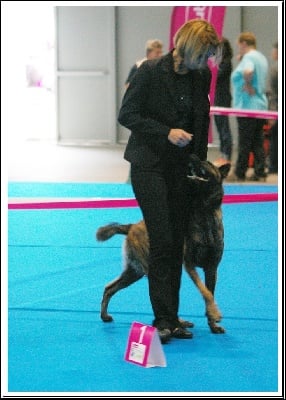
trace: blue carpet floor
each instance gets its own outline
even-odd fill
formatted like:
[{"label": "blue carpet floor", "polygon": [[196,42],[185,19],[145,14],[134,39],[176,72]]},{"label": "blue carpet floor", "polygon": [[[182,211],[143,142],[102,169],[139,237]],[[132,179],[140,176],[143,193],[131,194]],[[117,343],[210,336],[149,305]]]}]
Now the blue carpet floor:
[{"label": "blue carpet floor", "polygon": [[[184,272],[182,281],[180,315],[195,323],[193,340],[173,340],[163,348],[167,362],[167,367],[146,368],[126,362],[124,358],[130,326],[135,321],[151,325],[153,315],[149,301],[146,277],[120,292],[111,300],[109,310],[115,319],[113,323],[103,323],[100,318],[100,305],[104,286],[120,274],[122,267],[122,236],[116,236],[103,244],[95,241],[95,232],[98,227],[110,222],[130,223],[142,219],[139,208],[19,210],[9,210],[8,215],[8,314],[7,394],[30,394],[90,397],[146,395],[181,397],[219,397],[276,395],[281,389],[281,376],[278,347],[279,339],[279,292],[278,209],[278,202],[223,204],[225,232],[225,251],[218,272],[216,300],[223,314],[222,326],[227,330],[225,334],[215,335],[210,332],[204,314],[204,304],[197,290]],[[9,185],[9,197],[129,197],[134,197],[129,184],[48,184],[16,183]],[[225,194],[278,192],[276,186],[229,186],[225,187]]]}]

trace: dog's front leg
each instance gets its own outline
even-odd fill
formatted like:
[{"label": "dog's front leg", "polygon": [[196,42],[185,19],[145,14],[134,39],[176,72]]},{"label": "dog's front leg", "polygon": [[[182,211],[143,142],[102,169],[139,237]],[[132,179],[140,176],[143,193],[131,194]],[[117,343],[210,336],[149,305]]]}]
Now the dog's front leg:
[{"label": "dog's front leg", "polygon": [[224,328],[216,324],[221,320],[222,316],[214,300],[214,295],[217,278],[217,268],[212,268],[210,269],[204,269],[205,279],[205,283],[207,288],[212,294],[212,301],[210,302],[206,302],[206,315],[208,319],[208,324],[212,333],[225,333],[225,332]]},{"label": "dog's front leg", "polygon": [[217,331],[222,329],[214,323],[220,320],[221,315],[214,301],[213,293],[207,287],[202,281],[194,266],[190,264],[186,259],[184,265],[186,271],[200,292],[205,302],[206,314],[208,319],[208,323],[210,328],[213,333],[223,333]]}]

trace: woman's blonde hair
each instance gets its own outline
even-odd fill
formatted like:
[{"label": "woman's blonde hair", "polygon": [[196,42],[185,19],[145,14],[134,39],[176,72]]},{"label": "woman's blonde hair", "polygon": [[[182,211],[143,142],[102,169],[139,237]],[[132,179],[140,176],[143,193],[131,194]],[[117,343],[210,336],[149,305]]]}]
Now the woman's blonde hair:
[{"label": "woman's blonde hair", "polygon": [[215,62],[219,63],[221,56],[221,43],[217,33],[212,24],[205,20],[201,19],[193,19],[186,22],[177,32],[174,39],[175,51],[178,57],[182,60],[186,59],[192,62],[197,62],[202,55],[214,56]]}]

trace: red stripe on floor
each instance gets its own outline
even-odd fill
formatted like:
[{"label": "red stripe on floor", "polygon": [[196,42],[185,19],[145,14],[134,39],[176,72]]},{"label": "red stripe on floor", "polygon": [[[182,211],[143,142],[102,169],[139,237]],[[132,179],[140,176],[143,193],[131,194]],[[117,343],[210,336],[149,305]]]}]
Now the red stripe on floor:
[{"label": "red stripe on floor", "polygon": [[[121,208],[138,207],[137,199],[100,199],[96,200],[82,200],[59,201],[31,202],[14,202],[9,202],[8,209],[12,210],[27,209],[51,209],[96,208]],[[278,201],[278,193],[259,193],[255,194],[235,194],[225,195],[223,199],[223,203],[228,204],[233,203],[256,202]]]}]

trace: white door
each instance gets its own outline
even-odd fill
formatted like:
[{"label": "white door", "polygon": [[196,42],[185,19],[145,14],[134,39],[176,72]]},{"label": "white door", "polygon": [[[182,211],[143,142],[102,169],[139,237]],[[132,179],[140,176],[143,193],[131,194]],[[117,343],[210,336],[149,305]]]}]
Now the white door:
[{"label": "white door", "polygon": [[98,143],[116,143],[116,126],[115,103],[116,99],[115,86],[115,14],[114,7],[106,6],[60,6],[55,9],[56,15],[56,96],[57,120],[57,138],[59,143],[66,144],[90,145]]}]

